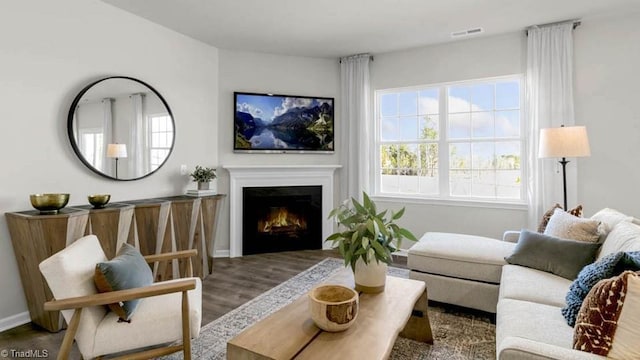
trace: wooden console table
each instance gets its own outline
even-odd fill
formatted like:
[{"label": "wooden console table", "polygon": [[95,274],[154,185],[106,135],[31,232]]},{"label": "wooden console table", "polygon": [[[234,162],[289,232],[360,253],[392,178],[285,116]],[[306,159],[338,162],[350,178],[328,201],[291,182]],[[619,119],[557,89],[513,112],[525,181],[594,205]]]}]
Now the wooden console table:
[{"label": "wooden console table", "polygon": [[[358,315],[354,324],[347,331],[332,333],[323,331],[316,327],[309,315],[307,294],[246,329],[227,343],[227,360],[253,360],[324,359],[328,360],[355,359],[387,359],[398,335],[427,343],[434,343],[427,311],[427,296],[425,282],[387,276],[385,291],[378,294],[360,294]],[[345,269],[326,282],[353,287],[353,277],[350,269]]]},{"label": "wooden console table", "polygon": [[[172,240],[171,233],[168,229],[171,207],[171,202],[166,200],[158,199],[143,199],[141,200],[127,201],[126,203],[134,206],[134,216],[133,227],[130,232],[129,237],[129,243],[137,247],[144,256],[168,252],[177,250],[171,246]],[[163,263],[154,263],[152,269],[155,281],[160,281],[175,277],[172,268],[172,263],[161,262]]]},{"label": "wooden console table", "polygon": [[[201,210],[201,197],[177,196],[165,199],[171,201],[171,223],[173,232],[172,247],[178,251],[190,249],[196,249],[198,253],[192,263],[194,276],[198,276],[204,279],[209,274],[206,247],[203,236],[202,224],[203,222]],[[175,268],[179,274],[186,274],[186,264],[184,263],[179,264],[179,268]]]},{"label": "wooden console table", "polygon": [[110,259],[115,257],[117,251],[123,243],[127,242],[130,234],[134,210],[134,206],[126,204],[115,203],[106,205],[104,208],[95,208],[91,205],[79,206],[75,208],[89,211],[89,220],[86,228],[85,235],[93,234],[97,236],[105,254]]},{"label": "wooden console table", "polygon": [[44,310],[43,305],[53,297],[38,268],[39,263],[61,250],[85,234],[89,215],[89,211],[80,209],[66,208],[53,215],[40,215],[37,210],[6,213],[7,222],[15,253],[26,300],[32,322],[50,331],[55,332],[64,328],[64,320],[59,312],[49,312]]}]

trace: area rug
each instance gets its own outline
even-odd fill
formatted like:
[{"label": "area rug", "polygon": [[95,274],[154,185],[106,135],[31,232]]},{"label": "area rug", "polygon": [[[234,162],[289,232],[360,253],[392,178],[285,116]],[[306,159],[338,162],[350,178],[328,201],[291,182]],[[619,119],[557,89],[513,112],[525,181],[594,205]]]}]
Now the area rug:
[{"label": "area rug", "polygon": [[[226,342],[249,326],[288,304],[308,291],[314,286],[343,268],[343,262],[338,259],[328,258],[283,283],[253,299],[201,328],[200,336],[192,342],[193,359],[226,359]],[[429,306],[429,316],[434,338],[434,344],[430,345],[399,337],[394,346],[390,358],[395,360],[414,359],[495,359],[495,327],[488,318],[440,307]],[[408,270],[389,267],[389,276],[408,278]],[[182,353],[177,353],[162,359],[182,359]]]}]

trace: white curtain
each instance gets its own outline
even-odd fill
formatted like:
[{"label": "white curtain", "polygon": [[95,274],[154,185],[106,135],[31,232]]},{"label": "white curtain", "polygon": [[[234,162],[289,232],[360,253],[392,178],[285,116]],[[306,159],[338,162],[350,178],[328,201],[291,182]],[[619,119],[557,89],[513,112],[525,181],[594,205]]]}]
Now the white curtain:
[{"label": "white curtain", "polygon": [[368,191],[369,185],[369,171],[371,132],[370,127],[370,93],[369,72],[370,54],[362,54],[341,58],[341,134],[341,141],[339,150],[343,155],[341,193],[343,200],[352,197],[362,199],[362,191]]},{"label": "white curtain", "polygon": [[149,156],[148,151],[147,125],[144,120],[143,109],[143,94],[138,93],[131,95],[133,114],[130,139],[131,148],[128,153],[129,171],[129,177],[136,178],[148,173]]},{"label": "white curtain", "polygon": [[[556,159],[538,159],[539,134],[540,128],[557,127],[563,124],[569,126],[574,125],[573,90],[573,40],[572,36],[573,22],[569,22],[541,27],[533,27],[528,30],[526,91],[529,132],[528,155],[530,167],[529,172],[529,228],[536,228],[545,210],[554,204],[563,202],[562,171]],[[571,162],[572,166],[567,166],[567,194],[569,208],[577,201],[577,175],[575,163]]]},{"label": "white curtain", "polygon": [[112,174],[112,159],[107,158],[107,145],[113,143],[113,125],[112,106],[113,98],[102,98],[103,115],[102,130],[103,135],[102,144],[102,154],[100,155],[102,159],[102,169],[104,173],[108,174]]}]

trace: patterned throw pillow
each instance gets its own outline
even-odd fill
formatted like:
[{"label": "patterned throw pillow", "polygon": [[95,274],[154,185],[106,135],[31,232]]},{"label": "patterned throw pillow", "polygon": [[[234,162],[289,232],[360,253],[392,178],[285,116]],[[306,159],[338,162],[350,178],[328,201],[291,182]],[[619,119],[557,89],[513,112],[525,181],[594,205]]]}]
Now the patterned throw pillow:
[{"label": "patterned throw pillow", "polygon": [[[129,289],[151,285],[153,282],[153,276],[149,266],[139,251],[130,245],[125,243],[121,247],[116,255],[112,260],[96,264],[94,280],[96,287],[100,293],[106,292]],[[109,308],[119,316],[121,321],[129,321],[140,300],[136,299],[119,303],[109,304]]]},{"label": "patterned throw pillow", "polygon": [[600,239],[601,232],[600,227],[601,223],[596,220],[587,219],[574,216],[560,209],[556,209],[549,221],[544,232],[545,235],[553,236],[555,237],[579,241],[596,242]]},{"label": "patterned throw pillow", "polygon": [[572,283],[566,296],[566,304],[561,311],[569,326],[574,327],[576,319],[582,304],[589,292],[599,281],[619,275],[625,270],[640,271],[640,251],[636,252],[619,252],[608,255],[591,264],[586,266],[582,269],[573,283]]},{"label": "patterned throw pillow", "polygon": [[[539,225],[537,231],[540,233],[544,233],[546,227],[551,217],[556,209],[562,209],[561,205],[556,203],[555,205],[545,212]],[[574,208],[567,211],[569,213],[577,217],[582,217],[582,205],[579,205]]]},{"label": "patterned throw pillow", "polygon": [[574,330],[573,349],[589,352],[615,359],[640,359],[640,329],[637,325],[640,314],[640,274],[630,271],[625,271],[619,276],[601,281],[592,288],[580,309]]}]

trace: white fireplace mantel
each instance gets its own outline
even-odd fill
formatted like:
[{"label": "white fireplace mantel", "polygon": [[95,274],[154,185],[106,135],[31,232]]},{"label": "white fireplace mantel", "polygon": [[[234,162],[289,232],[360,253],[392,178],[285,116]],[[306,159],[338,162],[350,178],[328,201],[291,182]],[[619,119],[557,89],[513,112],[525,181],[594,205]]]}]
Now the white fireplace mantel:
[{"label": "white fireplace mantel", "polygon": [[[230,257],[237,257],[242,256],[242,241],[243,187],[295,186],[322,186],[322,239],[326,239],[333,231],[333,221],[326,218],[334,206],[334,194],[333,187],[335,170],[342,166],[339,165],[226,165],[223,168],[230,172],[230,181],[229,201],[230,205]],[[331,245],[323,241],[323,249],[329,249]]]}]

